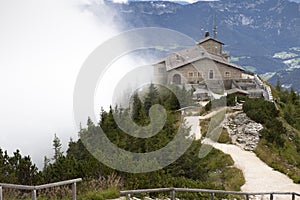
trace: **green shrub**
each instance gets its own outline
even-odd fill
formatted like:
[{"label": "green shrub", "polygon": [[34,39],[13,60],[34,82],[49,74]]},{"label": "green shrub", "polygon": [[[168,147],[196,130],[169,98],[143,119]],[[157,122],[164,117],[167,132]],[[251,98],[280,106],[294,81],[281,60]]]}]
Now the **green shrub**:
[{"label": "green shrub", "polygon": [[86,194],[81,197],[79,197],[79,199],[86,200],[104,200],[109,199],[118,198],[119,196],[118,190],[115,188],[111,188],[101,191],[93,192],[91,191]]},{"label": "green shrub", "polygon": [[247,115],[249,117],[253,120],[259,123],[263,123],[263,124],[270,120],[271,120],[279,116],[279,112],[276,108],[274,104],[274,103],[266,101],[263,99],[247,99],[245,103],[243,105],[243,110]]}]

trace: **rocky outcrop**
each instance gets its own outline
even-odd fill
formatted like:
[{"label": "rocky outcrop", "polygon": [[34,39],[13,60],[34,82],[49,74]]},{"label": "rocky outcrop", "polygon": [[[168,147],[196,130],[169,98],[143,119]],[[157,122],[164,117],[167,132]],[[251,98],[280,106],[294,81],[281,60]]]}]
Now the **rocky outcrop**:
[{"label": "rocky outcrop", "polygon": [[231,137],[232,139],[233,144],[235,144],[246,150],[251,151],[255,149],[259,141],[260,135],[259,131],[263,129],[263,126],[260,124],[255,122],[248,117],[245,113],[239,112],[234,112],[236,113],[227,114],[226,118],[223,124],[223,127],[227,129],[227,131]]}]

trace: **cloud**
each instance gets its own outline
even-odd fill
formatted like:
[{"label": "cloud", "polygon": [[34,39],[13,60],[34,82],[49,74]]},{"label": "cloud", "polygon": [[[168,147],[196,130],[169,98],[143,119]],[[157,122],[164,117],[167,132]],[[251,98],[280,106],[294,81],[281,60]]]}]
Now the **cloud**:
[{"label": "cloud", "polygon": [[[112,24],[113,12],[107,8],[99,1],[73,0],[53,0],[49,1],[29,0],[25,1],[11,0],[0,0],[0,56],[0,92],[1,96],[0,113],[1,128],[0,139],[0,147],[11,153],[17,149],[21,150],[22,154],[32,156],[34,162],[41,166],[43,159],[43,155],[49,154],[52,148],[52,142],[55,132],[61,139],[65,148],[70,137],[77,138],[77,132],[73,123],[72,96],[76,77],[82,64],[87,57],[100,43],[118,32],[117,28]],[[85,8],[86,5],[97,5],[101,11],[97,14],[106,16],[97,16]]]}]

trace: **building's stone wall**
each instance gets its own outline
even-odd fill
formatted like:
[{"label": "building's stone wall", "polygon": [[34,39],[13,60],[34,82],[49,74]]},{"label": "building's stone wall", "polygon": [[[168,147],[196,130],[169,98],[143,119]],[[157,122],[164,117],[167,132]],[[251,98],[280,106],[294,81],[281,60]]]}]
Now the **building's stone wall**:
[{"label": "building's stone wall", "polygon": [[211,80],[224,80],[227,84],[226,88],[230,87],[231,81],[233,79],[241,79],[242,77],[242,71],[238,69],[231,67],[221,63],[218,63],[208,59],[204,59],[202,60],[194,62],[196,63],[186,65],[171,71],[167,72],[166,76],[168,84],[169,83],[174,83],[173,78],[175,74],[179,74],[181,77],[181,84],[195,84],[200,83],[204,81]]},{"label": "building's stone wall", "polygon": [[218,55],[222,55],[222,44],[217,42],[213,40],[209,40],[199,45],[202,47],[207,51],[210,53]]},{"label": "building's stone wall", "polygon": [[161,62],[161,63],[154,64],[154,81],[162,84],[167,84],[167,74],[165,62]]}]

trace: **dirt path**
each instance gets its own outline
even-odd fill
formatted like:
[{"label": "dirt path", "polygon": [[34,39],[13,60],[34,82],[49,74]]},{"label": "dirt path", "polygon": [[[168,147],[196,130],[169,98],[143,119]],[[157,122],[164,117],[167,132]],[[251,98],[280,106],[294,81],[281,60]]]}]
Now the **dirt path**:
[{"label": "dirt path", "polygon": [[[237,168],[241,169],[244,175],[246,182],[242,187],[241,190],[247,192],[295,192],[300,193],[300,184],[296,184],[287,176],[279,172],[274,170],[258,158],[254,152],[246,151],[235,145],[215,143],[208,139],[206,139],[202,142],[211,145],[215,148],[218,149],[231,156],[234,161]],[[196,132],[196,136],[201,137],[201,131],[199,123],[199,119],[205,119],[209,118],[215,114],[216,112],[210,114],[207,116],[198,116],[186,117],[188,125],[191,125],[191,134]],[[279,197],[275,195],[274,200],[292,199],[291,197],[283,196]],[[260,197],[256,199],[267,199]],[[295,199],[300,199],[299,197]]]},{"label": "dirt path", "polygon": [[184,118],[186,121],[188,127],[191,127],[190,134],[189,136],[195,136],[196,141],[197,140],[201,139],[201,133],[199,121],[200,117],[198,116],[188,116]]},{"label": "dirt path", "polygon": [[233,145],[214,143],[211,141],[205,140],[202,142],[209,144],[218,149],[231,156],[235,163],[235,166],[243,171],[246,182],[242,187],[242,191],[253,192],[274,192],[278,191],[285,192],[300,192],[300,184],[294,184],[290,178],[283,174],[279,172],[274,170],[259,159],[255,154],[255,153],[243,150],[240,147]]}]

